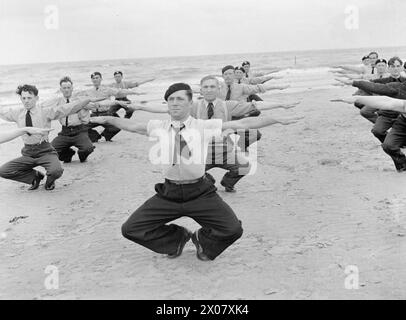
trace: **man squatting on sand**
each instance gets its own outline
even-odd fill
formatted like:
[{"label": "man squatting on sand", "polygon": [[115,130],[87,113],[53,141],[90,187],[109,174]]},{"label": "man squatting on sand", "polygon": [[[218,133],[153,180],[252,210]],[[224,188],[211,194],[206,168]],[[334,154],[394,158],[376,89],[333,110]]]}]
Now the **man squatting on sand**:
[{"label": "man squatting on sand", "polygon": [[359,103],[369,107],[381,110],[395,111],[401,113],[393,125],[391,130],[382,145],[384,150],[392,159],[398,172],[406,172],[406,157],[400,147],[406,145],[406,109],[405,107],[406,101],[402,99],[398,99],[384,96],[354,96],[343,99],[333,99],[332,102],[343,102],[352,104],[355,103]]},{"label": "man squatting on sand", "polygon": [[[159,162],[163,165],[165,182],[155,185],[156,194],[135,211],[122,227],[123,236],[155,252],[168,255],[169,258],[176,258],[180,256],[186,243],[191,239],[197,250],[197,257],[204,261],[213,260],[242,235],[243,231],[241,223],[231,208],[220,198],[212,180],[205,175],[208,147],[213,138],[220,139],[223,131],[229,131],[255,129],[279,123],[286,124],[295,123],[299,118],[279,120],[269,117],[247,118],[241,120],[224,122],[220,119],[201,120],[191,117],[191,111],[193,107],[193,94],[189,85],[182,83],[177,83],[170,86],[166,92],[164,97],[168,104],[169,120],[152,120],[147,123],[141,123],[127,119],[123,119],[115,117],[94,117],[90,121],[97,124],[103,124],[108,123],[124,130],[154,137],[158,139],[160,152],[156,152]],[[185,228],[177,225],[168,223],[183,216],[190,217],[203,227],[193,233]]]},{"label": "man squatting on sand", "polygon": [[[30,190],[38,189],[40,182],[44,179],[44,175],[40,172],[32,168],[39,166],[45,167],[47,178],[45,185],[45,190],[53,190],[55,187],[55,181],[62,176],[63,170],[56,151],[49,142],[48,132],[44,132],[41,136],[37,134],[33,135],[29,132],[21,136],[25,144],[22,150],[22,156],[7,163],[0,167],[0,177],[24,183],[31,185]],[[15,122],[19,128],[28,127],[51,128],[51,121],[67,117],[69,115],[78,112],[85,107],[91,102],[96,102],[103,98],[85,99],[60,105],[53,103],[47,107],[37,104],[38,100],[38,90],[35,86],[29,85],[18,86],[17,91],[23,106],[18,108],[0,108],[0,118],[6,121]]]}]

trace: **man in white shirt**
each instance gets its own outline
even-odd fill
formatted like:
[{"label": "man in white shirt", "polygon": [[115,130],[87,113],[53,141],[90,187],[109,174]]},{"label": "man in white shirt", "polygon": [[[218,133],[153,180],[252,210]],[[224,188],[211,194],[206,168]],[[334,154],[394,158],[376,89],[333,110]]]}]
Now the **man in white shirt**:
[{"label": "man in white shirt", "polygon": [[[117,89],[130,89],[138,87],[141,85],[156,80],[153,78],[139,81],[135,81],[123,80],[123,72],[121,71],[115,71],[113,75],[114,75],[115,83],[111,84],[110,86]],[[114,113],[121,109],[122,107],[125,111],[125,118],[131,118],[134,111],[130,109],[125,106],[119,105],[117,105],[112,107],[111,112]],[[124,101],[130,103],[131,103],[131,100],[129,100],[126,94],[120,93],[118,95],[117,93],[115,100],[118,101]]]},{"label": "man in white shirt", "polygon": [[[91,74],[91,80],[94,88],[76,93],[75,96],[83,96],[93,98],[104,96],[107,96],[108,98],[96,104],[92,110],[91,117],[96,116],[112,115],[113,116],[118,117],[116,106],[125,107],[131,102],[124,101],[110,100],[110,97],[116,97],[121,95],[140,94],[137,92],[130,89],[114,88],[106,85],[102,85],[102,76],[100,72],[95,72]],[[112,138],[120,132],[120,130],[110,125],[105,125],[103,130],[100,134],[94,129],[100,125],[89,124],[88,134],[91,141],[94,142],[98,142],[101,137],[104,137],[106,141],[112,141]]]},{"label": "man in white shirt", "polygon": [[[70,115],[66,117],[59,119],[60,123],[62,126],[62,130],[58,135],[51,143],[52,145],[58,153],[59,159],[65,163],[70,163],[76,152],[70,147],[74,147],[78,148],[78,154],[80,162],[85,162],[90,154],[94,151],[95,148],[90,139],[88,133],[88,127],[90,116],[90,111],[85,108],[76,113]],[[60,90],[63,96],[57,99],[56,104],[61,105],[68,103],[77,101],[79,99],[72,96],[73,90],[73,85],[72,81],[69,77],[65,77],[60,80]]]},{"label": "man in white shirt", "polygon": [[[37,190],[44,177],[42,173],[33,169],[38,166],[42,166],[46,169],[47,179],[45,185],[45,190],[53,190],[55,187],[55,181],[62,176],[63,172],[57,153],[49,142],[48,134],[40,135],[32,135],[28,133],[22,136],[25,145],[22,151],[22,157],[10,161],[0,167],[0,177],[32,185],[28,190]],[[97,102],[98,98],[81,100],[61,105],[57,105],[53,103],[50,107],[44,107],[38,103],[38,90],[35,86],[29,85],[18,86],[17,91],[23,106],[18,108],[4,108],[0,109],[0,117],[4,120],[17,123],[18,128],[26,127],[51,128],[51,121],[63,118],[71,114],[76,113],[85,107],[91,102]]]},{"label": "man in white shirt", "polygon": [[[208,145],[213,138],[219,138],[224,130],[234,131],[240,129],[260,128],[280,122],[269,117],[253,118],[224,122],[220,119],[208,120],[195,119],[190,116],[191,109],[193,105],[192,91],[189,85],[182,83],[178,83],[169,87],[165,94],[171,119],[165,120],[152,120],[147,123],[141,123],[130,120],[113,117],[102,117],[92,118],[91,122],[102,124],[109,123],[121,129],[158,138],[159,142],[159,148],[154,148],[154,152],[150,152],[152,162],[162,164],[165,182],[156,184],[155,189],[157,194],[147,201],[135,211],[122,227],[122,232],[124,237],[160,254],[167,254],[169,258],[176,258],[180,256],[186,243],[191,239],[196,246],[198,259],[205,261],[213,260],[242,235],[243,231],[240,222],[234,212],[218,195],[212,180],[207,178],[205,174]],[[190,217],[203,227],[192,234],[188,229],[175,224],[166,224],[183,216]],[[296,122],[298,118],[292,118],[284,121]]]}]

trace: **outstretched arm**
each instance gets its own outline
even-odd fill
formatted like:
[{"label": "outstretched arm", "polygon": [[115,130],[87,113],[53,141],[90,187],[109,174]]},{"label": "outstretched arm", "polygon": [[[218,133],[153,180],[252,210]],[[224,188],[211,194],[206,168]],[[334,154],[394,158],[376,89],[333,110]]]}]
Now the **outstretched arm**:
[{"label": "outstretched arm", "polygon": [[54,120],[59,119],[78,112],[84,108],[90,103],[95,103],[104,99],[106,99],[106,97],[95,97],[97,98],[93,98],[89,99],[90,98],[83,99],[77,102],[70,102],[70,103],[58,106],[52,106],[54,107],[44,109],[47,113],[47,117],[52,120]]},{"label": "outstretched arm", "polygon": [[384,110],[395,111],[404,113],[406,112],[405,105],[405,100],[397,99],[384,96],[353,96],[348,98],[336,99],[329,100],[332,102],[342,102],[350,104],[357,103],[373,108]]},{"label": "outstretched arm", "polygon": [[145,135],[147,135],[147,124],[145,123],[141,123],[133,121],[133,120],[114,117],[108,116],[104,116],[102,117],[94,117],[90,118],[90,122],[92,123],[105,124],[110,124],[118,128],[123,130],[140,134]]},{"label": "outstretched arm", "polygon": [[[130,89],[138,87],[141,85],[155,80],[155,78],[150,78],[152,79],[148,79],[140,81],[125,81],[125,85],[126,85],[128,89]],[[114,86],[114,84],[110,85],[113,86]]]},{"label": "outstretched arm", "polygon": [[260,101],[254,101],[252,102],[257,109],[262,111],[276,109],[280,108],[287,109],[293,108],[299,105],[300,103],[300,101],[289,103],[274,102]]},{"label": "outstretched arm", "polygon": [[262,85],[265,89],[266,91],[275,90],[282,90],[286,89],[290,87],[290,85],[277,85],[270,83],[266,83]]},{"label": "outstretched arm", "polygon": [[341,66],[342,65],[336,67],[338,68],[350,71],[356,73],[361,74],[365,73],[365,67],[361,66],[355,66],[343,65]]},{"label": "outstretched arm", "polygon": [[2,143],[10,141],[20,136],[25,134],[34,135],[45,135],[49,133],[49,132],[54,129],[43,128],[29,127],[22,127],[24,128],[19,128],[14,130],[10,132],[2,133],[0,135],[0,143]]},{"label": "outstretched arm", "polygon": [[122,95],[144,95],[145,93],[138,92],[134,90],[130,89],[119,89],[119,90],[115,95],[116,97]]},{"label": "outstretched arm", "polygon": [[168,107],[165,105],[141,105],[131,104],[127,106],[127,108],[132,110],[135,111],[139,110],[152,113],[168,113]]},{"label": "outstretched arm", "polygon": [[295,123],[304,117],[302,117],[277,118],[268,116],[264,116],[262,117],[250,118],[246,118],[239,120],[223,122],[222,129],[223,131],[228,130],[240,130],[257,129],[268,126],[272,125],[277,124],[287,125]]}]

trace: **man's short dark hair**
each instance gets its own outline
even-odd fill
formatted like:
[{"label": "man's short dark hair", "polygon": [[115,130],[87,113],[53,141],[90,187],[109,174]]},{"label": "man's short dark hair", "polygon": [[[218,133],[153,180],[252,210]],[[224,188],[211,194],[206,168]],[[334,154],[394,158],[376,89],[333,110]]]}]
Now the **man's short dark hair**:
[{"label": "man's short dark hair", "polygon": [[228,65],[223,68],[222,69],[222,74],[223,74],[227,71],[231,69],[232,70],[234,71],[234,66],[230,65]]},{"label": "man's short dark hair", "polygon": [[376,62],[376,64],[380,63],[384,63],[387,64],[387,61],[384,59],[378,59]]},{"label": "man's short dark hair", "polygon": [[395,57],[390,58],[388,62],[389,67],[390,66],[393,66],[397,60],[402,66],[403,64],[403,62],[399,57],[395,56]]},{"label": "man's short dark hair", "polygon": [[72,86],[73,84],[73,83],[70,77],[67,76],[63,77],[60,81],[60,85],[61,87],[62,83],[66,82],[70,82]]},{"label": "man's short dark hair", "polygon": [[91,79],[93,79],[93,77],[97,75],[101,77],[99,78],[102,78],[102,76],[100,72],[95,72],[91,74]]},{"label": "man's short dark hair", "polygon": [[39,92],[37,88],[33,85],[24,84],[26,85],[21,85],[17,87],[16,93],[21,96],[22,92],[27,92],[34,95],[34,96],[38,96],[38,92]]},{"label": "man's short dark hair", "polygon": [[244,61],[243,63],[242,61],[242,66],[249,65],[250,65],[250,62],[248,61]]},{"label": "man's short dark hair", "polygon": [[115,71],[113,75],[114,76],[118,74],[121,74],[119,75],[123,76],[123,73],[120,71]]},{"label": "man's short dark hair", "polygon": [[362,61],[364,61],[370,58],[368,57],[370,56],[364,56],[362,59]]},{"label": "man's short dark hair", "polygon": [[244,72],[242,73],[246,73],[245,69],[243,67],[237,66],[237,68],[236,66],[234,70],[237,71],[238,70]]}]

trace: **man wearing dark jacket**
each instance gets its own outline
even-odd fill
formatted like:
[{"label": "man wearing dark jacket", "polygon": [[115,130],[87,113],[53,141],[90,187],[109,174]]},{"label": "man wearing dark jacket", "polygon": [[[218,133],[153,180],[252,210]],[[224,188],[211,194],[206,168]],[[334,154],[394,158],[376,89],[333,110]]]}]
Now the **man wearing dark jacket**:
[{"label": "man wearing dark jacket", "polygon": [[[363,91],[369,95],[381,95],[401,99],[406,99],[406,79],[400,75],[403,63],[398,57],[395,57],[390,59],[388,63],[391,76],[386,78],[378,79],[370,81],[339,81],[353,86]],[[380,110],[357,104],[355,106],[361,109],[360,113],[365,118],[374,124],[374,125],[371,131],[377,139],[378,139],[383,143],[387,135],[387,131],[391,128],[394,123],[399,116],[399,113],[395,111]]]}]

